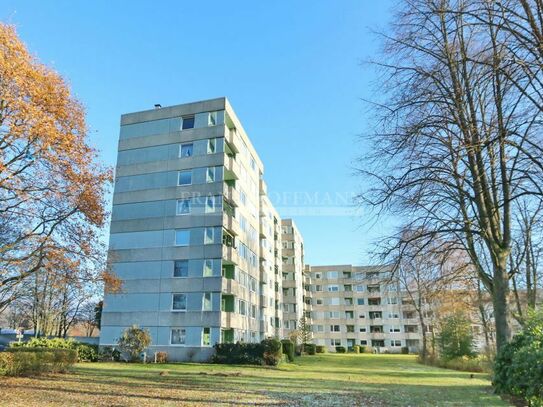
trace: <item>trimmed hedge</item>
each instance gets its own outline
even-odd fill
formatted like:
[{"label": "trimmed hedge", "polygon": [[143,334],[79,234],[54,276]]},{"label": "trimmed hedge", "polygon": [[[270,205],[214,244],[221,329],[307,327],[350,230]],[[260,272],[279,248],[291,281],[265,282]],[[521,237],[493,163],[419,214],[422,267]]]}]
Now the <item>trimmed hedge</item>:
[{"label": "trimmed hedge", "polygon": [[120,361],[121,357],[121,352],[118,350],[110,346],[104,346],[99,349],[98,359],[101,361],[110,362],[108,361],[113,361],[117,362]]},{"label": "trimmed hedge", "polygon": [[294,361],[295,347],[294,343],[290,340],[289,339],[285,339],[281,341],[282,343],[282,349],[283,353],[287,356],[289,362],[293,362]]},{"label": "trimmed hedge", "polygon": [[36,348],[17,347],[13,348],[7,348],[4,352],[0,353],[0,370],[4,375],[11,376],[22,376],[35,375],[43,373],[57,373],[66,372],[78,359],[77,351],[72,349]]},{"label": "trimmed hedge", "polygon": [[31,338],[29,341],[20,343],[16,342],[13,342],[9,345],[11,349],[31,348],[54,349],[71,349],[77,351],[78,359],[79,362],[94,362],[98,361],[98,345],[94,345],[78,342],[72,339],[56,338],[48,338],[43,337],[39,338]]},{"label": "trimmed hedge", "polygon": [[366,351],[366,346],[360,345],[359,348],[360,353],[365,353]]},{"label": "trimmed hedge", "polygon": [[310,355],[315,355],[316,353],[316,345],[314,344],[304,344],[304,348],[307,354]]},{"label": "trimmed hedge", "polygon": [[277,339],[266,339],[259,343],[218,343],[214,345],[215,350],[215,354],[212,358],[212,363],[227,364],[242,364],[267,365],[274,366],[278,365],[282,357],[282,342]]},{"label": "trimmed hedge", "polygon": [[404,354],[409,354],[409,348],[407,347],[402,347],[401,349],[401,353]]},{"label": "trimmed hedge", "polygon": [[336,353],[346,353],[346,348],[343,346],[337,346],[335,347]]},{"label": "trimmed hedge", "polygon": [[326,346],[320,345],[316,345],[316,353],[326,353]]}]

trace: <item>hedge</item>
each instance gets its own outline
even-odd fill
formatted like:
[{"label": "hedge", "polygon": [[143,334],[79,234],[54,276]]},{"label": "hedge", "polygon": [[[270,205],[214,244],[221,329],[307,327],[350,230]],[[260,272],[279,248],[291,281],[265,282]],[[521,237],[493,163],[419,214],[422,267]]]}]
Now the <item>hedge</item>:
[{"label": "hedge", "polygon": [[315,355],[316,353],[316,345],[314,344],[304,344],[304,348],[307,354],[310,355]]},{"label": "hedge", "polygon": [[32,338],[28,341],[19,343],[15,342],[10,343],[10,349],[31,348],[64,349],[72,349],[77,351],[78,359],[79,362],[94,362],[98,361],[98,345],[94,345],[78,342],[72,339],[56,338],[48,338],[43,337],[39,338]]},{"label": "hedge", "polygon": [[8,376],[22,376],[35,375],[43,373],[57,373],[66,372],[70,366],[77,362],[78,358],[77,351],[72,349],[36,348],[16,347],[14,348],[7,348],[4,352],[0,353],[0,372]]},{"label": "hedge", "polygon": [[316,353],[326,353],[326,347],[322,345],[317,345],[316,348]]},{"label": "hedge", "polygon": [[343,346],[337,346],[335,347],[336,353],[346,353],[346,348]]},{"label": "hedge", "polygon": [[263,358],[266,365],[275,366],[279,364],[281,360],[282,356],[282,343],[278,339],[272,338],[265,339],[260,343],[263,347],[264,352],[263,353]]},{"label": "hedge", "polygon": [[214,345],[215,350],[215,354],[212,359],[212,363],[229,364],[244,364],[267,365],[274,366],[278,365],[282,357],[282,342],[276,339],[266,339],[259,343],[218,343]]},{"label": "hedge", "polygon": [[282,343],[282,349],[283,353],[287,356],[289,362],[293,362],[294,361],[295,347],[294,343],[290,340],[289,339],[285,339],[281,341]]}]

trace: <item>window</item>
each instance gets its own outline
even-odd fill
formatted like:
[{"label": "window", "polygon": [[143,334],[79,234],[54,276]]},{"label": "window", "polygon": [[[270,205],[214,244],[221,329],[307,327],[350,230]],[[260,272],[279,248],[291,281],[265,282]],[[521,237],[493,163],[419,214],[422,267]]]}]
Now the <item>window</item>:
[{"label": "window", "polygon": [[391,346],[394,347],[401,347],[401,341],[399,340],[391,340]]},{"label": "window", "polygon": [[322,286],[320,285],[316,285],[315,287],[315,291],[317,292],[321,292],[322,290]]},{"label": "window", "polygon": [[329,299],[329,305],[339,305],[340,301],[341,300],[337,297],[333,297]]},{"label": "window", "polygon": [[352,311],[345,311],[345,318],[348,319],[353,319],[354,317],[354,312]]},{"label": "window", "polygon": [[217,111],[212,111],[214,112],[209,112],[208,119],[208,126],[215,126],[217,122]]},{"label": "window", "polygon": [[363,285],[357,285],[356,287],[356,291],[359,292],[363,292],[364,290],[364,289]]},{"label": "window", "polygon": [[182,186],[183,185],[191,185],[192,183],[192,171],[190,170],[186,170],[188,171],[179,171],[178,176],[178,185]]},{"label": "window", "polygon": [[397,297],[389,297],[388,300],[388,304],[397,304],[398,302],[398,301]]},{"label": "window", "polygon": [[205,311],[212,311],[212,293],[210,292],[204,292],[203,295],[202,310]]},{"label": "window", "polygon": [[399,318],[399,314],[397,313],[390,313],[389,312],[388,317],[392,319],[396,319]]},{"label": "window", "polygon": [[361,327],[360,329],[359,327],[359,331],[362,333],[365,333],[366,332],[366,328],[365,327]]},{"label": "window", "polygon": [[332,347],[333,346],[341,346],[341,340],[339,339],[331,339],[330,343]]},{"label": "window", "polygon": [[213,275],[213,260],[211,259],[205,259],[203,265],[203,277],[212,277]]},{"label": "window", "polygon": [[182,199],[177,201],[177,215],[181,215],[190,214],[191,208],[191,200],[189,199]]},{"label": "window", "polygon": [[396,326],[392,326],[391,328],[390,326],[390,332],[393,333],[399,333],[400,331],[400,327]]},{"label": "window", "polygon": [[322,325],[318,325],[314,326],[316,327],[316,332],[324,332],[324,326]]},{"label": "window", "polygon": [[203,328],[202,337],[202,346],[210,346],[211,342],[210,338],[210,334],[211,328],[207,327],[205,327]]},{"label": "window", "polygon": [[318,305],[322,305],[323,304],[323,300],[321,298],[317,298],[316,300],[316,304]]},{"label": "window", "polygon": [[186,330],[181,328],[173,328],[175,329],[171,329],[171,333],[170,342],[171,345],[183,345],[185,344],[186,334]]},{"label": "window", "polygon": [[206,173],[206,183],[210,183],[215,182],[215,167],[208,167]]},{"label": "window", "polygon": [[338,319],[339,317],[339,313],[340,315],[339,311],[330,311],[326,314],[328,314],[328,318],[334,319]]},{"label": "window", "polygon": [[257,317],[257,310],[256,305],[251,305],[250,312],[250,316],[251,318],[256,319]]},{"label": "window", "polygon": [[174,262],[174,271],[173,276],[176,277],[188,277],[188,260],[177,260],[175,261]]},{"label": "window", "polygon": [[191,157],[193,154],[193,143],[190,143],[186,144],[181,144],[179,153],[179,157],[182,158]]},{"label": "window", "polygon": [[346,332],[349,333],[354,333],[354,325],[346,325]]},{"label": "window", "polygon": [[315,273],[315,278],[317,279],[321,279],[321,273]]},{"label": "window", "polygon": [[183,230],[176,230],[175,233],[175,245],[178,246],[188,246],[190,242],[190,230],[186,229],[181,229]]},{"label": "window", "polygon": [[344,290],[344,291],[349,292],[353,291],[352,290],[352,285],[348,284],[350,285],[345,285],[343,286]]},{"label": "window", "polygon": [[172,310],[181,311],[186,311],[186,294],[173,294],[172,297],[173,301],[172,302]]},{"label": "window", "polygon": [[182,118],[182,130],[195,128],[194,127],[195,118],[194,115],[190,115],[192,116],[186,116]]},{"label": "window", "polygon": [[364,298],[357,298],[357,305],[364,305]]},{"label": "window", "polygon": [[360,340],[360,345],[367,345],[367,340]]},{"label": "window", "polygon": [[333,332],[340,332],[340,326],[338,325],[330,325],[330,331]]},{"label": "window", "polygon": [[344,305],[353,305],[353,299],[351,298],[345,298],[344,301]]},{"label": "window", "polygon": [[207,154],[214,154],[216,151],[216,139],[214,138],[212,139],[208,139],[207,146]]},{"label": "window", "polygon": [[328,285],[328,291],[331,292],[335,292],[339,291],[339,286],[337,285]]},{"label": "window", "polygon": [[245,301],[241,300],[239,300],[239,314],[243,315],[247,315],[247,306]]},{"label": "window", "polygon": [[204,240],[204,244],[213,244],[214,242],[214,228],[210,227],[206,227],[205,229]]}]

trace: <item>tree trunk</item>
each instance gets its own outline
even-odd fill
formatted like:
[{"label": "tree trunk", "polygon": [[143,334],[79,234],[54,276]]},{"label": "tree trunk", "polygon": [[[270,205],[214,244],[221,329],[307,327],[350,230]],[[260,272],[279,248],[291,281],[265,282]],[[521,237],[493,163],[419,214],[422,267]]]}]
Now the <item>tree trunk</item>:
[{"label": "tree trunk", "polygon": [[498,351],[509,341],[510,337],[509,314],[509,303],[508,299],[509,289],[509,283],[506,266],[506,259],[503,259],[499,264],[495,265],[493,284],[493,299],[494,315],[496,331],[496,346]]}]

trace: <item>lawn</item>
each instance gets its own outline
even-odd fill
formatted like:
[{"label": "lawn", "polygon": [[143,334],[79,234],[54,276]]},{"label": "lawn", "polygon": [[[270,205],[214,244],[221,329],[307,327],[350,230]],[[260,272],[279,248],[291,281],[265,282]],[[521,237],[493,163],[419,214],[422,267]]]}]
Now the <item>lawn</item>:
[{"label": "lawn", "polygon": [[324,406],[500,406],[508,405],[492,393],[487,375],[476,373],[472,379],[469,373],[430,367],[417,364],[414,356],[405,355],[327,354],[297,358],[295,363],[282,365],[277,368],[215,365],[187,363],[183,364],[149,365],[113,363],[89,363],[76,365],[71,373],[44,376],[33,378],[10,378],[0,377],[0,400],[10,406],[82,405],[115,406],[251,405]]}]

